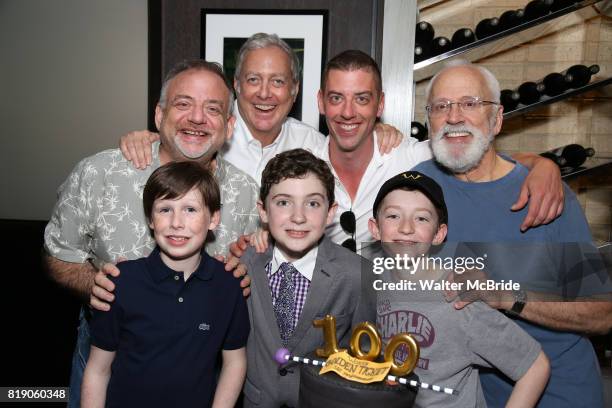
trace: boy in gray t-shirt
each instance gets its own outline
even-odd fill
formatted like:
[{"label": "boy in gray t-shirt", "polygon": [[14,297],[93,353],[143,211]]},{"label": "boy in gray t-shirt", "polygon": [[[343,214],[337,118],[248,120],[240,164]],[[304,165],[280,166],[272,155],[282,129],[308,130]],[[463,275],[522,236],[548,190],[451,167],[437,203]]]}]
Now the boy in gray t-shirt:
[{"label": "boy in gray t-shirt", "polygon": [[[531,407],[535,405],[547,382],[550,369],[548,361],[539,344],[511,320],[482,302],[475,302],[460,310],[455,310],[452,303],[445,302],[441,288],[446,272],[435,268],[420,268],[413,262],[404,270],[385,270],[380,277],[381,282],[402,283],[405,290],[381,290],[382,283],[377,284],[377,325],[385,344],[397,333],[406,332],[414,337],[421,349],[415,372],[422,382],[452,388],[458,391],[457,396],[423,390],[418,394],[416,404],[422,407],[486,407],[478,376],[479,367],[495,367],[517,383],[506,407]],[[421,173],[410,171],[399,174],[384,183],[374,201],[373,218],[369,220],[370,233],[382,243],[377,249],[370,249],[370,256],[410,259],[422,258],[429,253],[430,246],[440,244],[445,240],[447,229],[447,212],[441,187],[434,181]],[[399,347],[394,356],[398,362],[407,359],[406,349]]]}]

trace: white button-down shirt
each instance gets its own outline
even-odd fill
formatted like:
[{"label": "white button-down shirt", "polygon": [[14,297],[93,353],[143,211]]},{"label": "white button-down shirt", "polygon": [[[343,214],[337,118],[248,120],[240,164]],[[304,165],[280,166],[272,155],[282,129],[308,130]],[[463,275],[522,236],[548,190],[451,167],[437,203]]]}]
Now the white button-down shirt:
[{"label": "white button-down shirt", "polygon": [[[298,274],[293,276],[294,290],[294,303],[293,328],[297,327],[298,322],[307,298],[310,286],[312,280],[318,252],[318,246],[316,245],[301,258],[289,263],[297,270]],[[281,264],[288,262],[282,252],[275,246],[273,252],[273,257],[271,261],[267,266],[266,272],[269,280],[269,285],[273,302],[274,306],[280,294],[282,276],[276,274],[280,269]]]},{"label": "white button-down shirt", "polygon": [[326,137],[310,126],[288,116],[282,126],[280,134],[270,145],[263,147],[259,141],[253,137],[246,124],[240,114],[237,104],[235,102],[234,111],[236,122],[233,136],[223,148],[223,158],[252,177],[259,185],[261,181],[261,175],[268,161],[281,152],[297,148],[303,148],[312,152],[320,151],[325,142]]},{"label": "white button-down shirt", "polygon": [[[312,281],[313,274],[318,253],[318,245],[316,245],[306,253],[303,257],[292,262],[291,263],[297,271],[309,281]],[[273,252],[273,256],[271,262],[271,275],[274,275],[279,269],[281,264],[285,262],[289,262],[278,248],[275,245]]]},{"label": "white button-down shirt", "polygon": [[360,248],[360,243],[374,240],[368,229],[368,219],[372,217],[372,209],[375,198],[380,188],[385,181],[394,176],[407,170],[424,161],[433,158],[428,141],[420,142],[411,137],[405,137],[401,144],[388,154],[380,155],[376,133],[374,133],[374,150],[372,158],[362,178],[355,197],[353,201],[334,170],[329,157],[329,139],[318,156],[328,163],[335,177],[335,199],[338,204],[338,208],[333,222],[327,227],[326,234],[333,242],[340,244],[352,236],[343,230],[339,222],[341,214],[351,209],[355,215],[356,221],[355,239],[357,243],[358,253]]}]

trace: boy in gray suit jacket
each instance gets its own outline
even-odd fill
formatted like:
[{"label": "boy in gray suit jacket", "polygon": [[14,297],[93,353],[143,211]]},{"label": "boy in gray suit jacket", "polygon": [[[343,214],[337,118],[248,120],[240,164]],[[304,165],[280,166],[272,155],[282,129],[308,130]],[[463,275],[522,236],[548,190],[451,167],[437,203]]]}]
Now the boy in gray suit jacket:
[{"label": "boy in gray suit jacket", "polygon": [[264,253],[260,254],[250,247],[240,260],[246,265],[252,280],[248,304],[251,329],[247,345],[247,376],[244,391],[244,403],[246,407],[297,407],[299,391],[299,366],[292,362],[280,367],[274,360],[274,354],[280,347],[286,347],[293,355],[304,355],[323,345],[323,330],[313,327],[312,321],[331,313],[336,319],[336,334],[340,344],[347,344],[351,334],[351,327],[362,321],[375,321],[375,308],[373,302],[365,302],[361,293],[361,269],[371,270],[371,264],[356,254],[330,241],[324,234],[326,225],[332,221],[337,206],[334,200],[334,177],[326,163],[303,149],[295,149],[280,154],[270,161],[263,172],[258,206],[262,222],[267,226],[273,242]]}]

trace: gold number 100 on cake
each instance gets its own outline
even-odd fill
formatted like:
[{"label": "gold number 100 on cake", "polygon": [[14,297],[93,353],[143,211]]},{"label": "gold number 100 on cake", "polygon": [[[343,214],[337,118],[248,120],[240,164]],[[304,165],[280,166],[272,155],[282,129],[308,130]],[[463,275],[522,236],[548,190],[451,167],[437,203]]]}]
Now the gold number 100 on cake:
[{"label": "gold number 100 on cake", "polygon": [[[391,362],[391,374],[398,376],[406,375],[412,372],[419,358],[419,347],[413,337],[406,333],[399,333],[392,337],[385,350],[384,357],[384,362]],[[356,358],[371,361],[375,360],[380,353],[381,349],[381,338],[374,325],[368,322],[362,322],[354,329],[350,339],[350,346],[351,352]],[[337,343],[335,318],[331,315],[327,315],[322,319],[313,320],[314,327],[319,327],[323,329],[324,341],[324,347],[316,350],[316,354],[320,357],[328,357],[335,353],[345,351],[344,349],[339,349]],[[393,357],[396,349],[404,343],[408,349],[408,357],[403,363],[398,365]],[[367,354],[362,351],[359,343],[360,339],[363,334],[367,335],[370,340],[370,349]]]}]

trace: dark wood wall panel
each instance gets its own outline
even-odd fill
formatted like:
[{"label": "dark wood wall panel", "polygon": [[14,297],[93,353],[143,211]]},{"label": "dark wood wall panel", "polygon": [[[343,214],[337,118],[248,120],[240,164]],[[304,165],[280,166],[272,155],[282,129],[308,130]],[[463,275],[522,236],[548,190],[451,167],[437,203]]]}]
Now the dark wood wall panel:
[{"label": "dark wood wall panel", "polygon": [[[149,110],[152,113],[159,94],[161,78],[174,64],[183,59],[200,57],[200,17],[202,8],[235,9],[277,9],[328,10],[327,59],[346,49],[359,49],[371,55],[380,63],[382,23],[384,0],[212,0],[149,0],[150,16],[158,18],[150,18],[149,27],[153,40],[150,44],[150,76],[149,99],[150,103]],[[159,44],[155,47],[156,34],[159,38]],[[151,114],[149,127],[154,126]]]},{"label": "dark wood wall panel", "polygon": [[[184,0],[180,1],[172,0],[162,0],[162,42],[161,46],[162,56],[162,70],[164,74],[174,64],[184,58],[199,58],[200,44],[200,9],[205,8],[238,9],[244,8],[255,9],[324,9],[329,10],[329,28],[327,49],[329,58],[346,49],[352,48],[359,49],[371,54],[374,40],[375,58],[378,50],[376,30],[379,26],[378,22],[382,17],[382,0],[283,0]],[[373,21],[375,25],[373,31]]]}]

